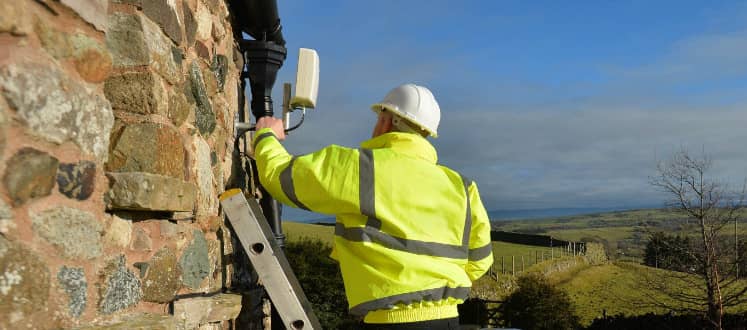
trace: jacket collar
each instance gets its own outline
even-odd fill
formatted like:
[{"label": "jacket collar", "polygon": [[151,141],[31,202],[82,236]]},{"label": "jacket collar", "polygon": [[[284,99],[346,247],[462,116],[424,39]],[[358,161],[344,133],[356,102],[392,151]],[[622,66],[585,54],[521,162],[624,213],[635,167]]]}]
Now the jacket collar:
[{"label": "jacket collar", "polygon": [[390,132],[368,140],[361,143],[361,148],[367,149],[388,148],[400,153],[420,158],[427,161],[435,164],[437,161],[437,153],[434,147],[424,138],[415,134],[395,132]]}]

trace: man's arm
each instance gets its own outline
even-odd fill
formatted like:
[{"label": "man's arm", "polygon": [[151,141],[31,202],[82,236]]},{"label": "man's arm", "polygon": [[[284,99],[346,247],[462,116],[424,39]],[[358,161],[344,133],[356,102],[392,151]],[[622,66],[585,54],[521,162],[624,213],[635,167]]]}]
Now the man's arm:
[{"label": "man's arm", "polygon": [[487,213],[481,201],[478,189],[477,184],[473,182],[468,189],[469,191],[470,206],[472,215],[472,228],[470,232],[469,249],[469,259],[465,269],[471,280],[474,281],[483,275],[490,267],[493,263],[492,246],[490,233],[491,227]]},{"label": "man's arm", "polygon": [[257,124],[257,130],[254,141],[254,151],[260,182],[274,198],[285,204],[317,212],[329,214],[350,213],[359,212],[357,179],[352,179],[358,177],[358,155],[356,150],[337,146],[330,146],[313,153],[297,157],[291,156],[279,142],[284,136],[282,128],[282,121],[274,118],[264,117]]}]

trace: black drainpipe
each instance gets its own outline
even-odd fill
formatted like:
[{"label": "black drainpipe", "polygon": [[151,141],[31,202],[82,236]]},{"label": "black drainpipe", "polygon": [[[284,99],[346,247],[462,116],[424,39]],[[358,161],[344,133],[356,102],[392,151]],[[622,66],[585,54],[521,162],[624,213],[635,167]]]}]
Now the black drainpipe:
[{"label": "black drainpipe", "polygon": [[[252,97],[251,104],[251,112],[257,120],[262,117],[274,115],[272,96],[272,89],[276,79],[277,73],[285,60],[287,52],[278,13],[276,0],[229,0],[229,5],[233,18],[233,24],[235,36],[246,63],[242,75],[242,79],[249,78]],[[284,246],[285,236],[282,231],[281,222],[282,206],[261,186],[259,187],[261,194],[260,205],[265,216],[274,233],[275,238],[280,247]],[[256,163],[252,160],[253,177],[257,178]],[[245,39],[243,33],[250,35],[254,40]],[[244,104],[240,104],[242,113],[244,108]]]}]

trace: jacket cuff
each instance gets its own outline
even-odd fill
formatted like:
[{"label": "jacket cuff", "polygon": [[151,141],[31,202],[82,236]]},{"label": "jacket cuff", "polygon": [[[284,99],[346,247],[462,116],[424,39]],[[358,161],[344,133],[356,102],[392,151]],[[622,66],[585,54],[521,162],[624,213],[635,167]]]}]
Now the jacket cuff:
[{"label": "jacket cuff", "polygon": [[256,151],[256,149],[259,143],[263,140],[267,138],[270,138],[277,139],[274,132],[271,128],[267,127],[268,128],[263,128],[259,130],[256,132],[252,141],[252,145],[254,150]]}]

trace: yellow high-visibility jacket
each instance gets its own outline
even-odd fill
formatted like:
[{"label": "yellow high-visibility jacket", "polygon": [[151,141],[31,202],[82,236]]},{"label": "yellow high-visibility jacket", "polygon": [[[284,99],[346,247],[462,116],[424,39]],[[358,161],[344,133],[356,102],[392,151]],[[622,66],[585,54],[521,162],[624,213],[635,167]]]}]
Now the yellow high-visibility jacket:
[{"label": "yellow high-visibility jacket", "polygon": [[255,155],[260,181],[273,197],[285,204],[317,212],[336,215],[335,240],[332,257],[339,261],[351,314],[365,316],[366,323],[402,323],[458,317],[457,305],[467,298],[472,282],[484,274],[493,262],[489,219],[480,199],[477,186],[454,171],[436,164],[437,154],[432,145],[423,137],[407,133],[387,133],[362,143],[360,150],[333,145],[303,156],[291,156],[275,137],[270,128],[258,130],[254,138]]}]

